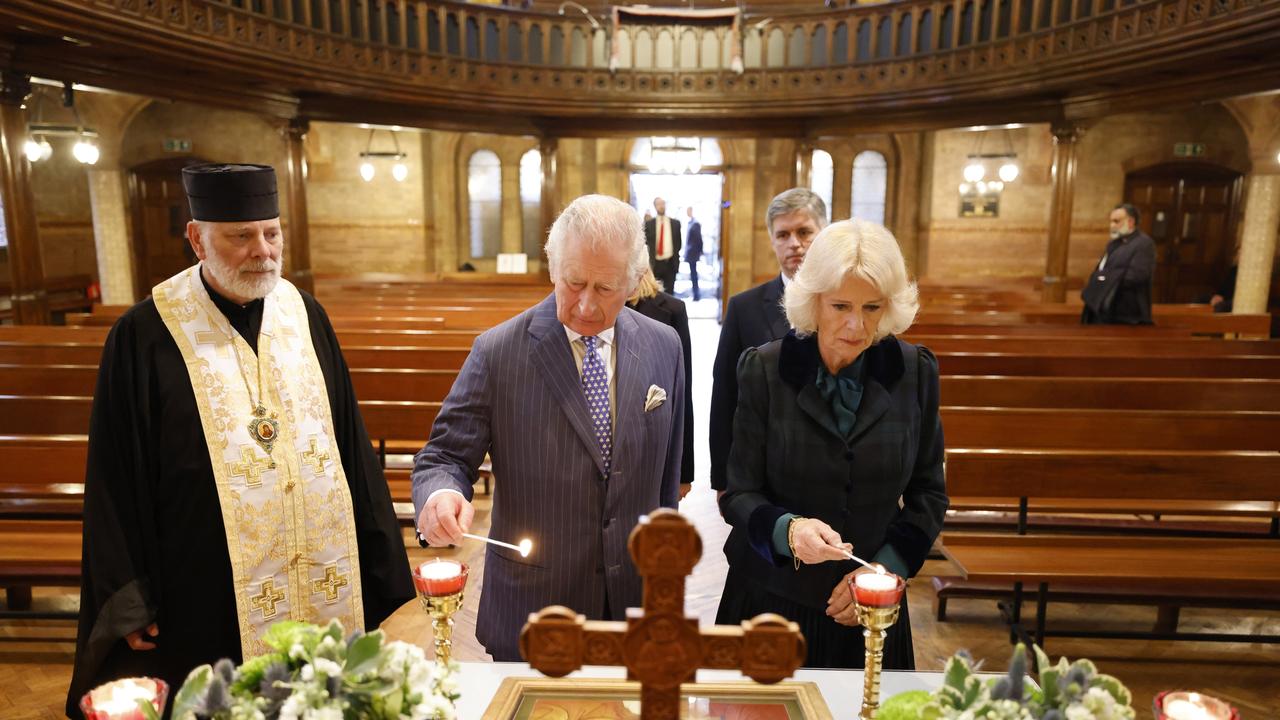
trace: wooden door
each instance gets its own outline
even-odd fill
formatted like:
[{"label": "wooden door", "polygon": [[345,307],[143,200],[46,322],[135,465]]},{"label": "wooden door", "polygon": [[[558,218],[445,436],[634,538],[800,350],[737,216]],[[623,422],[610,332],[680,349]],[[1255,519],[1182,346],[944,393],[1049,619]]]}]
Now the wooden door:
[{"label": "wooden door", "polygon": [[1184,303],[1202,301],[1212,294],[1230,266],[1234,249],[1242,174],[1223,167],[1198,163],[1170,163],[1130,173],[1126,178],[1125,199],[1141,211],[1140,227],[1156,241],[1157,261],[1153,282],[1153,301],[1159,303]]},{"label": "wooden door", "polygon": [[149,296],[154,286],[195,263],[196,259],[186,238],[186,226],[191,217],[188,203],[181,181],[181,168],[201,161],[192,158],[159,160],[132,168],[130,179],[131,204],[133,211],[134,258],[139,297]]}]

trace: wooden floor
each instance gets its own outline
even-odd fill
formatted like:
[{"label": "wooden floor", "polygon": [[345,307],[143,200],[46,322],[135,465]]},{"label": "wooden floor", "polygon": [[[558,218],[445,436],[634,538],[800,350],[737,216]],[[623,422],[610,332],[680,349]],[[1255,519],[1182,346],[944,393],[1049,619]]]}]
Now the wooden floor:
[{"label": "wooden floor", "polygon": [[[1274,720],[1280,717],[1280,645],[1088,640],[1054,638],[1049,641],[1049,654],[1092,658],[1102,671],[1118,676],[1133,690],[1139,718],[1150,718],[1150,699],[1164,689],[1195,689],[1221,697],[1237,706],[1245,720]],[[16,622],[0,620],[0,715],[1,719],[61,718],[74,648],[74,623],[67,621]],[[916,662],[920,670],[940,670],[946,657],[964,647],[985,661],[984,670],[1004,670],[1011,649],[993,601],[951,601],[948,623],[934,622],[930,576],[956,572],[946,561],[930,561],[910,587],[910,600]],[[726,569],[721,547],[728,532],[715,507],[714,495],[705,482],[707,464],[705,427],[699,422],[698,466],[702,480],[680,507],[702,533],[704,555],[687,586],[686,608],[703,623],[713,622]],[[455,655],[462,660],[486,658],[474,635],[476,610],[483,571],[483,547],[473,542],[449,550],[422,550],[407,537],[411,564],[438,555],[463,559],[473,568],[469,591],[455,634]],[[1155,621],[1155,608],[1063,605],[1051,606],[1052,622],[1067,625],[1143,629]],[[1237,614],[1226,610],[1186,610],[1181,629],[1280,635],[1280,613]],[[429,646],[430,634],[424,611],[416,601],[403,607],[383,626],[392,637]],[[708,378],[718,329],[712,320],[693,320],[695,377]],[[76,600],[65,592],[37,591],[37,609],[74,608]],[[478,495],[474,532],[488,533],[489,499]],[[709,383],[695,384],[697,418],[704,418],[709,404]]]}]

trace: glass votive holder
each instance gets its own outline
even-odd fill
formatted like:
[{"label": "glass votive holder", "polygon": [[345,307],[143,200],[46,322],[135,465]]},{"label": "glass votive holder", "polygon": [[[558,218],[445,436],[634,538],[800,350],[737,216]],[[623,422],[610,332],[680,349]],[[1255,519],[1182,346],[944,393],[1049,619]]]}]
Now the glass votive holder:
[{"label": "glass votive holder", "polygon": [[166,682],[159,679],[143,677],[144,678],[126,678],[106,683],[91,690],[82,697],[79,704],[81,711],[87,720],[144,720],[145,716],[139,705],[139,701],[150,701],[158,716],[162,716],[166,705],[169,688]]},{"label": "glass votive holder", "polygon": [[901,577],[891,573],[876,573],[868,572],[853,576],[848,582],[857,604],[868,607],[886,607],[899,605],[905,588],[905,582]]},{"label": "glass votive holder", "polygon": [[1166,691],[1157,695],[1154,700],[1154,712],[1156,720],[1239,720],[1239,712],[1227,703],[1216,698],[1196,692],[1184,691]]},{"label": "glass votive holder", "polygon": [[414,568],[412,575],[416,589],[425,596],[438,597],[457,594],[464,589],[469,575],[469,569],[465,563],[458,561],[441,558],[435,558],[425,562]]}]

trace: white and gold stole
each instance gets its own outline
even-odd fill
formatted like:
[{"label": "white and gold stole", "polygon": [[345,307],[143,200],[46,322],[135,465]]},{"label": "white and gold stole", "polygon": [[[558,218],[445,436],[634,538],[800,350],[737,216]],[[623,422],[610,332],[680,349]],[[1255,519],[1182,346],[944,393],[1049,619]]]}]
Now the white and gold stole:
[{"label": "white and gold stole", "polygon": [[[157,285],[152,292],[158,311],[182,353],[193,387],[214,473],[234,577],[242,649],[245,660],[269,651],[261,639],[270,625],[285,618],[323,624],[336,617],[348,631],[364,628],[358,552],[351,496],[338,451],[326,386],[312,342],[305,305],[295,286],[282,279],[265,299],[257,356],[213,303],[200,278],[198,264]],[[257,422],[249,387],[274,421],[269,444],[256,441],[250,431]]]}]

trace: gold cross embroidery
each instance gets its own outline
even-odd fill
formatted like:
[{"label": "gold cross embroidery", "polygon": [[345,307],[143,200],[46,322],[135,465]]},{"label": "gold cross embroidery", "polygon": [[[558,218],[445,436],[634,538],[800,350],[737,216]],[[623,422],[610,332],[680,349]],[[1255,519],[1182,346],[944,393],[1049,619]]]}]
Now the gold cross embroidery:
[{"label": "gold cross embroidery", "polygon": [[271,620],[276,616],[277,612],[276,604],[284,602],[286,596],[284,591],[275,589],[273,579],[266,579],[261,585],[261,593],[250,598],[253,610],[262,612],[264,620]]},{"label": "gold cross embroidery", "polygon": [[345,587],[350,583],[347,576],[338,574],[337,567],[334,565],[325,567],[325,574],[324,578],[312,580],[313,593],[324,592],[326,605],[337,602],[339,595],[339,589]]},{"label": "gold cross embroidery", "polygon": [[222,333],[207,331],[197,331],[194,336],[197,344],[201,345],[208,344],[213,345],[219,358],[225,359],[229,357],[229,350],[230,342]]},{"label": "gold cross embroidery", "polygon": [[241,463],[228,463],[228,471],[231,478],[242,477],[246,478],[246,485],[251,488],[261,487],[261,476],[264,470],[269,469],[270,465],[269,460],[258,458],[255,452],[251,448],[242,446]]},{"label": "gold cross embroidery", "polygon": [[310,449],[301,453],[301,458],[304,463],[312,464],[316,475],[322,475],[325,467],[325,463],[330,460],[330,456],[327,450],[321,453],[318,447],[317,438],[311,435],[310,442]]}]

